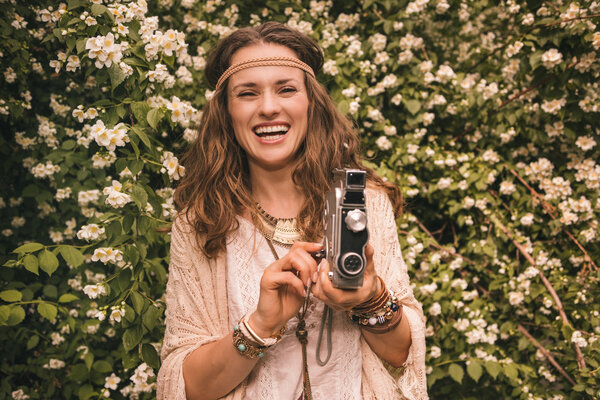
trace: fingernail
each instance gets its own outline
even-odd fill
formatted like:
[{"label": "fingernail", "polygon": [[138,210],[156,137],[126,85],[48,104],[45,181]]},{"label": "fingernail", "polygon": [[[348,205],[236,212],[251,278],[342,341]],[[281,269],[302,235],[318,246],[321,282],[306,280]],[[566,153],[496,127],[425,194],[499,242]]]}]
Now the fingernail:
[{"label": "fingernail", "polygon": [[318,273],[316,272],[314,272],[312,276],[313,283],[314,282],[316,283],[318,279]]},{"label": "fingernail", "polygon": [[305,287],[309,287],[311,283],[311,281],[310,277],[308,277],[306,282]]}]

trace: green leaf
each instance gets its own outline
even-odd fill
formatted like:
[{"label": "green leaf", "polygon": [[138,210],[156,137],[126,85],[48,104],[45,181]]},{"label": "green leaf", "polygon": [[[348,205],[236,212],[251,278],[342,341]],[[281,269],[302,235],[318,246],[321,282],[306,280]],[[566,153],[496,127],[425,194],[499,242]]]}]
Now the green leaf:
[{"label": "green leaf", "polygon": [[403,100],[403,102],[408,111],[413,115],[414,115],[420,110],[421,106],[421,105],[420,101],[416,100]]},{"label": "green leaf", "polygon": [[37,275],[39,275],[38,261],[37,257],[31,254],[27,254],[22,260],[25,269]]},{"label": "green leaf", "polygon": [[448,371],[450,375],[456,382],[461,383],[463,378],[464,374],[463,368],[457,364],[454,363],[449,366],[449,370]]},{"label": "green leaf", "polygon": [[31,336],[26,345],[28,350],[30,350],[37,346],[37,345],[39,342],[39,337],[38,335],[35,335]]},{"label": "green leaf", "polygon": [[150,344],[142,344],[142,356],[144,361],[151,367],[156,370],[158,370],[160,366],[159,356],[158,355],[155,348]]},{"label": "green leaf", "polygon": [[145,210],[147,204],[148,196],[144,188],[139,185],[135,185],[132,189],[132,198],[140,210],[143,211]]},{"label": "green leaf", "polygon": [[28,243],[19,247],[12,252],[17,253],[29,253],[37,251],[45,247],[42,244],[38,243]]},{"label": "green leaf", "polygon": [[136,314],[141,314],[144,304],[144,299],[138,292],[134,291],[133,291],[130,296],[132,301],[132,304]]},{"label": "green leaf", "polygon": [[149,111],[150,111],[150,107],[146,101],[138,101],[130,104],[130,106],[134,116],[138,123],[145,124],[147,123],[146,117]]},{"label": "green leaf", "polygon": [[159,308],[154,305],[150,305],[144,313],[142,319],[144,325],[150,332],[154,328],[158,319],[163,312],[162,308]]},{"label": "green leaf", "polygon": [[126,351],[130,351],[141,341],[142,337],[142,331],[141,327],[137,326],[136,327],[130,328],[126,330],[123,336],[123,344]]},{"label": "green leaf", "polygon": [[17,290],[11,290],[13,289],[9,290],[5,290],[1,292],[0,293],[0,298],[5,301],[8,302],[16,302],[21,300],[22,298],[22,293]]},{"label": "green leaf", "polygon": [[60,253],[66,262],[70,265],[75,268],[80,266],[84,261],[84,257],[80,251],[76,248],[72,246],[65,245],[61,245],[59,248]]},{"label": "green leaf", "polygon": [[136,125],[133,125],[131,131],[129,132],[132,132],[137,135],[147,148],[151,149],[151,144],[150,140],[142,128],[141,128]]},{"label": "green leaf", "polygon": [[488,373],[495,379],[499,374],[502,370],[502,369],[501,365],[497,362],[491,361],[487,361],[485,364],[485,368]]},{"label": "green leaf", "polygon": [[89,384],[85,385],[81,386],[78,391],[78,395],[80,400],[86,400],[95,395],[93,387]]},{"label": "green leaf", "polygon": [[93,369],[101,373],[107,373],[113,371],[113,369],[112,365],[108,362],[104,360],[98,360],[93,363]]},{"label": "green leaf", "polygon": [[79,299],[78,297],[74,295],[69,293],[65,293],[60,296],[58,300],[59,303],[68,303]]},{"label": "green leaf", "polygon": [[83,363],[79,363],[74,365],[69,373],[69,378],[77,382],[81,382],[87,379],[89,375],[88,370],[84,364]]},{"label": "green leaf", "polygon": [[108,10],[107,7],[104,6],[99,4],[93,4],[91,7],[91,11],[92,15],[97,16],[98,16],[102,14]]},{"label": "green leaf", "polygon": [[113,63],[108,69],[109,77],[110,75],[111,85],[113,90],[120,84],[125,80],[125,75],[121,69],[117,64]]},{"label": "green leaf", "polygon": [[469,364],[467,366],[467,372],[470,377],[476,382],[478,382],[482,374],[483,370],[483,369],[480,362],[471,360]]},{"label": "green leaf", "polygon": [[39,254],[38,257],[39,264],[41,269],[50,275],[55,272],[58,267],[59,263],[55,254],[47,250],[45,250]]},{"label": "green leaf", "polygon": [[153,108],[148,112],[147,117],[146,117],[149,124],[153,129],[156,129],[163,115],[162,110],[159,108]]},{"label": "green leaf", "polygon": [[513,363],[507,363],[509,364],[504,364],[503,370],[505,375],[512,380],[514,380],[518,378],[518,371],[516,367]]},{"label": "green leaf", "polygon": [[57,314],[57,309],[54,305],[46,303],[40,303],[37,308],[38,312],[45,318],[51,321],[52,321],[56,318]]},{"label": "green leaf", "polygon": [[84,356],[83,358],[88,371],[91,371],[93,362],[94,360],[94,356],[92,352],[88,351]]},{"label": "green leaf", "polygon": [[9,314],[7,319],[6,324],[7,325],[11,326],[16,325],[23,321],[25,317],[25,313],[24,309],[20,306],[11,306],[10,310],[10,314]]}]

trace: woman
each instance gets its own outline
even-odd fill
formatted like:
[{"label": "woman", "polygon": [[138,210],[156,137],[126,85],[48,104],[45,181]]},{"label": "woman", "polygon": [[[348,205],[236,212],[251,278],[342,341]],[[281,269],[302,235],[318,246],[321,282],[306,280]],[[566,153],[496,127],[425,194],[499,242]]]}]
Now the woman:
[{"label": "woman", "polygon": [[[311,392],[313,399],[393,399],[398,398],[427,399],[424,365],[425,349],[423,312],[413,295],[399,248],[391,199],[398,205],[398,191],[359,163],[357,135],[348,119],[339,113],[327,93],[314,77],[323,64],[322,52],[312,39],[282,24],[271,22],[257,27],[240,29],[221,41],[208,59],[206,77],[217,88],[203,115],[198,137],[184,158],[186,174],[175,194],[180,213],[172,228],[171,261],[167,291],[166,330],[162,353],[163,362],[158,379],[158,397],[172,399],[299,399]],[[322,249],[324,195],[331,182],[333,168],[364,168],[367,172],[366,204],[368,217],[369,241],[363,287],[356,290],[336,290],[328,278],[329,265],[324,260],[318,265],[310,253]],[[319,327],[325,304],[333,309],[331,357],[324,367],[315,360]],[[299,323],[297,315],[309,290],[311,296],[305,316],[308,337],[306,361],[310,385],[305,378],[301,344],[294,335]],[[381,360],[397,367],[404,366],[404,372],[395,380],[389,375]],[[348,315],[372,320],[373,325],[356,324]],[[382,310],[390,315],[383,319]]]}]

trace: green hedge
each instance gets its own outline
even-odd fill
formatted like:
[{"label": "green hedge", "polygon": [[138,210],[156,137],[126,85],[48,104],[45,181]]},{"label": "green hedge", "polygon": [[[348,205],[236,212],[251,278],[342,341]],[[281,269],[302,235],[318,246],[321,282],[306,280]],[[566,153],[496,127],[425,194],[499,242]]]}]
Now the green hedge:
[{"label": "green hedge", "polygon": [[400,239],[416,293],[427,315],[428,383],[432,399],[518,398],[523,399],[577,399],[598,397],[600,301],[598,285],[600,192],[599,105],[600,1],[527,1],[365,0],[360,2],[187,0],[127,1],[82,0],[25,2],[4,0],[0,6],[0,123],[2,127],[0,200],[1,274],[0,339],[4,344],[0,380],[0,398],[153,398],[163,331],[164,289],[168,271],[168,227],[173,219],[173,189],[184,170],[177,162],[211,93],[203,76],[206,53],[217,40],[237,27],[272,20],[286,22],[314,37],[324,47],[327,63],[319,75],[341,110],[350,115],[360,128],[366,161],[387,179],[400,185],[406,201],[405,213],[398,221]]}]

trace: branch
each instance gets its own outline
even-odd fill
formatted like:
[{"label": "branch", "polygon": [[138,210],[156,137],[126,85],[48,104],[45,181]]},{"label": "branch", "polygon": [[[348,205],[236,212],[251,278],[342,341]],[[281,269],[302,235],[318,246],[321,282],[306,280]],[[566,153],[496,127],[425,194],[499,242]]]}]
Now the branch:
[{"label": "branch", "polygon": [[434,241],[431,245],[444,252],[454,257],[458,257],[462,259],[468,263],[472,265],[476,265],[478,264],[474,261],[468,258],[448,249],[444,248],[443,246],[439,245],[437,241],[430,231],[425,227],[419,219],[416,219],[417,223],[422,230]]},{"label": "branch", "polygon": [[554,358],[525,328],[520,324],[518,324],[518,330],[529,339],[529,341],[539,349],[548,360],[558,371],[562,375],[574,386],[576,383],[566,372],[558,363]]},{"label": "branch", "polygon": [[[557,219],[555,214],[556,210],[554,206],[553,206],[543,199],[543,197],[532,187],[514,170],[505,165],[505,166],[524,186],[528,188],[533,197],[537,199],[544,209],[550,216],[553,219]],[[567,235],[579,248],[584,254],[585,260],[587,262],[598,272],[598,267],[592,259],[588,252],[583,246],[575,237],[570,231],[563,227],[561,228]]]},{"label": "branch", "polygon": [[[540,269],[538,269],[538,274],[544,285],[553,299],[557,310],[564,324],[570,327],[572,327],[564,310],[561,300],[549,281]],[[512,233],[497,218],[493,217],[491,219],[508,237],[523,256],[532,266],[536,265],[535,261],[531,255],[527,252],[523,246],[514,239]],[[586,364],[581,351],[577,344],[573,343],[579,368],[581,369],[585,368]]]}]

